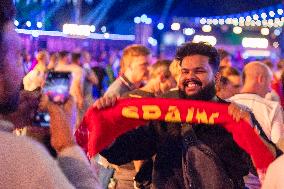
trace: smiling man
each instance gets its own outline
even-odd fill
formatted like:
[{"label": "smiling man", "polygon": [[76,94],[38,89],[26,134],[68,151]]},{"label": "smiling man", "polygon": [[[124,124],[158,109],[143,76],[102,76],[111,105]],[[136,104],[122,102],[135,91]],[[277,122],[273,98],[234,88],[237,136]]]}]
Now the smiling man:
[{"label": "smiling man", "polygon": [[[100,153],[110,162],[119,165],[127,163],[133,160],[141,160],[150,158],[155,154],[153,169],[152,180],[154,188],[172,189],[185,188],[244,188],[243,176],[248,174],[249,165],[247,159],[250,159],[246,153],[235,143],[231,135],[222,127],[218,125],[212,126],[204,124],[194,124],[161,122],[152,122],[147,126],[141,127],[133,131],[128,132],[120,137],[107,149]],[[180,84],[178,89],[168,92],[160,97],[167,98],[192,99],[206,101],[222,102],[215,95],[214,80],[214,76],[219,66],[219,57],[216,49],[208,44],[202,43],[186,43],[177,50],[176,59],[180,62],[181,70]],[[249,119],[249,113],[231,105],[228,112],[237,120],[242,119]],[[99,109],[113,105],[113,99],[102,98],[93,105]]]}]

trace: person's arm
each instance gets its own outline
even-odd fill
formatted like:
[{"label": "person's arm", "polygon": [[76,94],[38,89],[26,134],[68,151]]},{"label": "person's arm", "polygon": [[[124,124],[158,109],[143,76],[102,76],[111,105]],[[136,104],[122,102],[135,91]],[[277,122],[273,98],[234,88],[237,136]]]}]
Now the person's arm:
[{"label": "person's arm", "polygon": [[76,78],[74,80],[75,85],[76,89],[75,91],[76,95],[76,97],[77,105],[78,109],[82,109],[83,107],[84,100],[83,89],[83,85],[85,77],[84,73],[82,69],[78,69],[76,72]]},{"label": "person's arm", "polygon": [[69,147],[65,148],[60,152],[58,154],[57,161],[59,166],[61,170],[70,182],[75,188],[90,189],[92,188],[97,189],[101,188],[99,181],[97,176],[95,176],[95,172],[92,168],[85,154],[81,148],[77,145],[76,145]]},{"label": "person's arm", "polygon": [[76,144],[75,139],[73,135],[76,123],[76,108],[74,103],[72,99],[70,99],[62,106],[57,105],[47,100],[45,95],[45,103],[42,103],[42,108],[46,107],[50,115],[50,124],[51,144],[56,151],[58,155],[58,164],[64,174],[72,185],[78,188],[98,188],[98,180],[92,171],[91,166],[81,148]]},{"label": "person's arm", "polygon": [[86,75],[88,76],[86,78],[94,85],[98,85],[99,81],[97,75],[93,72],[94,71],[90,69],[86,72],[88,72]]}]

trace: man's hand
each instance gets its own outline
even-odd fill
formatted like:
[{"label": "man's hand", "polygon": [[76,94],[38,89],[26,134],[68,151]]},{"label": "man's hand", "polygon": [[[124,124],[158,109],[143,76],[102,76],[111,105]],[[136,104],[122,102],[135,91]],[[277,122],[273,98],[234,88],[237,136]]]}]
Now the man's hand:
[{"label": "man's hand", "polygon": [[31,125],[40,101],[40,97],[41,95],[39,91],[33,91],[33,92],[21,90],[20,95],[19,105],[16,111],[7,115],[5,115],[5,119],[6,119],[12,122],[16,127],[20,127],[20,128]]},{"label": "man's hand", "polygon": [[95,104],[94,102],[93,107],[95,107],[100,110],[100,109],[104,109],[105,108],[114,106],[118,98],[115,96],[111,97],[102,97],[95,101]]},{"label": "man's hand", "polygon": [[250,124],[251,124],[250,113],[250,112],[243,107],[240,106],[235,103],[231,103],[228,108],[228,112],[230,116],[231,115],[236,122],[238,122],[242,119],[249,123]]},{"label": "man's hand", "polygon": [[75,145],[76,143],[73,135],[76,124],[76,106],[72,98],[71,98],[63,105],[58,105],[50,101],[49,101],[47,96],[44,96],[42,100],[41,107],[42,109],[46,109],[49,113],[50,115],[50,128],[51,140],[51,144],[57,152],[61,151],[65,148]]}]

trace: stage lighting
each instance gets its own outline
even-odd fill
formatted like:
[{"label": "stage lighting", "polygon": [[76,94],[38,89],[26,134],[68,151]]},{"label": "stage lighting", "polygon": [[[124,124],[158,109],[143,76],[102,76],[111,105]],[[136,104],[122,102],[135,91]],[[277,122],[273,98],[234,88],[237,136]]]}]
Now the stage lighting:
[{"label": "stage lighting", "polygon": [[95,32],[96,28],[94,25],[91,25],[90,28],[90,32],[93,32],[91,33]]},{"label": "stage lighting", "polygon": [[135,17],[134,19],[134,23],[138,24],[141,23],[141,18],[139,17]]},{"label": "stage lighting", "polygon": [[41,22],[37,22],[37,26],[38,28],[42,28],[43,27],[43,23]]},{"label": "stage lighting", "polygon": [[247,37],[243,38],[242,42],[242,46],[246,48],[267,48],[268,46],[268,40],[265,38],[250,38]]},{"label": "stage lighting", "polygon": [[206,42],[213,46],[215,46],[217,42],[217,40],[215,36],[198,35],[195,35],[193,39],[193,42],[197,43],[202,42]]},{"label": "stage lighting", "polygon": [[209,25],[206,25],[202,26],[202,31],[205,32],[211,32],[212,31],[212,27]]},{"label": "stage lighting", "polygon": [[185,28],[183,31],[184,34],[189,36],[194,34],[195,32],[196,31],[192,28]]},{"label": "stage lighting", "polygon": [[14,24],[17,28],[19,26],[19,22],[16,20],[15,19]]},{"label": "stage lighting", "polygon": [[101,29],[101,30],[104,34],[106,31],[106,26],[102,26]]},{"label": "stage lighting", "polygon": [[180,24],[178,23],[172,23],[171,28],[172,30],[176,31],[180,29]]},{"label": "stage lighting", "polygon": [[27,27],[31,27],[31,22],[29,21],[27,21],[26,24]]},{"label": "stage lighting", "polygon": [[157,26],[158,29],[160,30],[164,29],[164,24],[163,23],[159,23]]}]

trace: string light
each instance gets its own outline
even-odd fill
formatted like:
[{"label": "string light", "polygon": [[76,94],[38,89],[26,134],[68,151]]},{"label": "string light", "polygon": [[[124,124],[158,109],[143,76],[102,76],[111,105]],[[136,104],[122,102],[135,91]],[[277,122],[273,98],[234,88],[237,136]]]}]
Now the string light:
[{"label": "string light", "polygon": [[37,26],[38,28],[42,28],[43,26],[42,22],[37,22]]},{"label": "string light", "polygon": [[185,28],[183,31],[184,34],[189,36],[194,34],[195,32],[196,31],[192,28]]},{"label": "string light", "polygon": [[218,25],[218,19],[213,19],[212,21],[213,25]]},{"label": "string light", "polygon": [[17,28],[19,26],[19,22],[16,20],[15,19],[14,24]]},{"label": "string light", "polygon": [[180,29],[180,24],[178,23],[172,23],[171,28],[172,30],[177,31]]},{"label": "string light", "polygon": [[224,25],[225,21],[224,19],[219,19],[219,23],[220,25]]},{"label": "string light", "polygon": [[274,32],[275,36],[279,36],[281,34],[281,30],[279,29],[275,29]]},{"label": "string light", "polygon": [[256,14],[254,14],[253,17],[254,20],[258,20],[259,16]]},{"label": "string light", "polygon": [[27,27],[31,27],[31,22],[29,21],[27,21],[26,24]]},{"label": "string light", "polygon": [[158,29],[160,30],[164,29],[164,24],[163,23],[159,23],[157,26]]},{"label": "string light", "polygon": [[274,17],[275,15],[274,11],[270,11],[269,14],[270,17]]},{"label": "string light", "polygon": [[283,14],[283,9],[278,9],[277,12],[280,16],[281,15]]},{"label": "string light", "polygon": [[141,18],[139,17],[135,17],[134,19],[134,23],[138,24],[141,23]]},{"label": "string light", "polygon": [[242,32],[242,28],[238,26],[237,26],[233,28],[233,32],[236,34],[241,34]]},{"label": "string light", "polygon": [[205,23],[206,25],[206,20],[207,19],[204,18],[200,19],[200,24],[204,25]]},{"label": "string light", "polygon": [[265,19],[267,18],[267,14],[266,13],[262,13],[261,16],[264,20]]},{"label": "string light", "polygon": [[261,30],[261,34],[264,35],[269,35],[269,29],[267,28],[262,28]]},{"label": "string light", "polygon": [[206,25],[202,26],[202,31],[205,32],[211,32],[212,31],[212,27],[209,25]]}]

